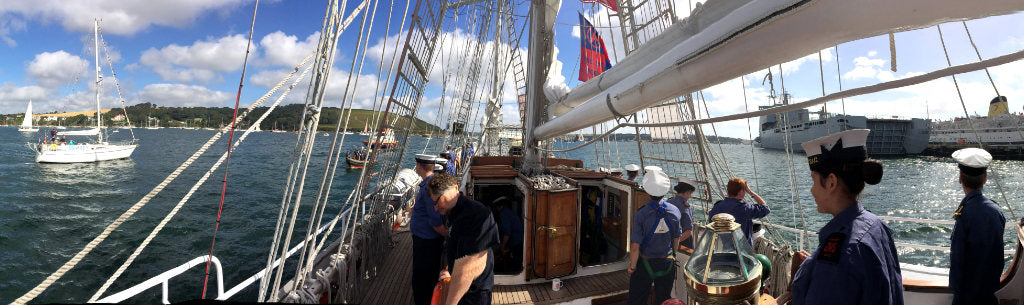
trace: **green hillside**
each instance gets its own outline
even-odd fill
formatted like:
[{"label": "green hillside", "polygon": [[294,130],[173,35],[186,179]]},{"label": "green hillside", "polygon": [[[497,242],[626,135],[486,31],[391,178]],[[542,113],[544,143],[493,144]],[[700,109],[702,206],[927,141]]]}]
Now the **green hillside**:
[{"label": "green hillside", "polygon": [[[161,107],[147,102],[127,107],[128,116],[134,126],[141,127],[156,125],[163,127],[184,127],[217,128],[230,123],[234,109],[225,107]],[[276,129],[294,131],[298,129],[303,109],[303,104],[291,104],[277,107],[262,123],[260,128],[264,130]],[[357,109],[352,112],[348,125],[344,129],[355,132],[361,132],[366,125],[371,130],[374,124],[373,120],[378,112]],[[325,107],[322,113],[318,127],[319,131],[333,132],[339,122],[339,108]],[[60,124],[66,126],[89,126],[95,124],[95,120],[90,121],[90,117],[81,115],[63,118],[59,122],[37,119],[36,125],[46,126]],[[121,108],[115,108],[103,114],[104,126],[124,126],[127,122],[114,120],[115,117],[125,113]],[[412,134],[438,133],[439,128],[417,118],[414,123]],[[239,123],[239,128],[248,128],[249,124],[256,121],[270,107],[257,107]],[[9,124],[21,123],[21,113],[0,116],[0,122],[5,121]],[[409,118],[395,118],[389,117],[395,126],[407,126]],[[147,125],[147,119],[152,120]],[[46,114],[37,114],[38,117]]]}]

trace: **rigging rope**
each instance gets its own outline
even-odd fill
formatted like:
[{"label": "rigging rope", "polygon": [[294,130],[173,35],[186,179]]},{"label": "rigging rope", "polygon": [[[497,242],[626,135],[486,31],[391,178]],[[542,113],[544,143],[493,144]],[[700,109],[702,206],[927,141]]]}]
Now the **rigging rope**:
[{"label": "rigging rope", "polygon": [[121,103],[123,112],[128,126],[129,131],[132,137],[132,142],[133,144],[136,140],[129,116],[127,111],[127,107],[124,99],[122,96],[121,89],[117,80],[117,75],[112,64],[112,61],[110,57],[108,48],[106,42],[102,37],[102,32],[97,22],[97,31],[99,32],[97,36],[99,37],[104,49],[104,54],[110,68],[112,76],[118,97]]},{"label": "rigging rope", "polygon": [[[191,197],[194,193],[226,159],[227,154],[225,152],[206,172],[192,187],[178,203],[164,218],[143,241],[128,258],[88,301],[89,303],[96,302],[102,295],[123,273],[175,215],[180,209]],[[273,111],[295,86],[299,81],[303,80],[305,75],[310,71],[312,65],[310,65],[304,71],[282,94],[256,122],[252,124],[240,138],[234,143],[233,147],[239,146],[252,131],[256,129],[269,114]],[[296,72],[312,58],[314,54],[309,54],[289,75],[285,77],[284,81],[293,78]],[[261,104],[269,95],[253,103],[255,104]],[[225,128],[220,130],[221,135],[228,130]]]},{"label": "rigging rope", "polygon": [[[1019,60],[1024,59],[1024,50],[1019,51],[977,62],[949,67],[923,74],[856,88],[835,92],[822,97],[811,99],[806,101],[768,109],[703,119],[698,119],[686,121],[649,124],[629,123],[622,123],[613,127],[611,131],[619,129],[617,128],[638,126],[643,127],[654,127],[685,126],[727,121],[749,118],[777,113],[804,108],[847,97],[863,95],[876,92],[918,84],[948,76],[982,69],[988,67],[996,66]],[[546,150],[544,151],[558,152],[576,150],[609,135],[609,131],[581,145],[563,150]]]},{"label": "rigging rope", "polygon": [[[783,129],[785,136],[783,143],[787,158],[787,166],[789,174],[792,191],[792,198],[797,211],[793,213],[795,218],[796,212],[799,212],[801,222],[803,231],[806,231],[806,223],[802,206],[802,202],[800,199],[798,180],[795,173],[795,167],[793,161],[793,157],[794,151],[792,147],[792,136],[790,132],[791,127],[788,113],[783,113],[784,124]],[[780,83],[784,100],[788,99],[788,94],[786,90],[781,64],[778,64]],[[806,237],[802,232],[799,237],[800,245],[800,250],[804,250]],[[769,67],[769,74],[771,70]]]},{"label": "rigging rope", "polygon": [[[974,119],[970,117],[968,112],[960,89],[955,75],[951,75],[963,110],[967,121],[978,142],[979,148],[983,148],[985,145],[973,123]],[[1010,213],[1013,219],[1017,219],[1015,214],[1006,197],[998,177],[998,173],[995,166],[990,166],[992,173],[992,177],[1003,200],[1004,204]],[[947,65],[952,66],[944,40],[940,25],[936,25],[947,63]],[[980,53],[977,54],[980,58]],[[971,43],[973,44],[973,39]]]},{"label": "rigging rope", "polygon": [[[225,133],[219,132],[215,134],[194,153],[158,184],[148,193],[116,219],[95,238],[91,241],[78,253],[42,282],[24,295],[15,300],[12,304],[24,304],[38,296],[57,280],[61,278],[66,272],[73,268],[100,243],[105,240],[108,236],[122,224],[163,190],[197,159],[211,147]],[[287,80],[283,80],[264,95],[259,101],[264,100],[275,93]],[[262,102],[255,102],[246,109],[246,113],[250,112]],[[235,118],[235,123],[245,116]]]},{"label": "rigging rope", "polygon": [[[342,15],[339,11],[339,7],[343,9],[348,2],[343,0],[340,6],[336,0],[328,4],[328,13],[325,17],[318,46],[318,59],[314,64],[317,71],[312,79],[307,93],[305,107],[300,124],[300,131],[293,154],[293,161],[290,166],[288,180],[282,201],[282,207],[288,206],[293,210],[289,213],[288,228],[281,249],[281,257],[286,256],[287,247],[290,243],[296,222],[304,188],[315,137],[315,131],[319,121],[319,111],[323,101],[327,80],[333,66],[337,48],[337,41],[341,34],[347,26],[368,4],[369,0],[360,3],[343,22],[339,23]],[[280,264],[277,269],[270,298],[276,300],[283,274],[285,264]],[[302,274],[296,274],[295,283],[301,283]],[[362,28],[359,32],[359,39],[356,43],[357,47],[361,43],[362,35]],[[275,239],[279,239],[281,230],[275,233]],[[279,218],[279,225],[283,229],[282,218]],[[365,25],[365,13],[364,17],[361,27]]]},{"label": "rigging rope", "polygon": [[210,268],[215,242],[221,219],[226,193],[228,178],[228,172],[227,170],[232,150],[232,143],[241,92],[244,84],[248,58],[251,46],[259,0],[256,0],[254,4],[253,15],[250,27],[250,31],[245,55],[243,61],[243,65],[235,102],[232,120],[228,134],[228,147],[225,156],[225,164],[224,175],[216,222],[206,264],[201,299],[205,299]]},{"label": "rigging rope", "polygon": [[[840,68],[840,62],[839,57],[838,46],[837,44],[834,48],[836,55],[836,60],[838,89],[841,93],[843,91],[842,86],[842,76]],[[845,105],[845,98],[840,98],[841,102],[841,106],[843,114],[843,131],[848,129],[847,123],[850,119],[846,116]]]}]

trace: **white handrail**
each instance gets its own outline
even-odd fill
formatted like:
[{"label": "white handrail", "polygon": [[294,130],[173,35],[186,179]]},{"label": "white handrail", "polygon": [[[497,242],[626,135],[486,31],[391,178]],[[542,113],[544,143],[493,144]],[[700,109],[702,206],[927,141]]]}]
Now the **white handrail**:
[{"label": "white handrail", "polygon": [[[162,273],[134,286],[101,299],[97,300],[96,303],[116,303],[121,302],[137,295],[159,284],[162,285],[162,302],[165,304],[170,304],[168,297],[168,281],[193,267],[206,263],[208,255],[197,257],[186,263]],[[322,233],[327,227],[336,223],[337,219],[343,217],[352,211],[351,206],[331,222],[320,227],[315,234],[311,235],[306,239],[289,250],[284,258],[280,258],[274,261],[272,265],[261,270],[235,286],[226,292],[224,290],[221,262],[214,256],[212,261],[216,268],[217,274],[217,282],[218,288],[216,300],[226,300],[263,277],[267,270],[277,267],[281,262],[297,252],[300,248],[314,237]]]},{"label": "white handrail", "polygon": [[162,273],[139,284],[104,298],[97,301],[99,303],[116,303],[121,302],[161,283],[163,294],[162,301],[165,305],[170,303],[167,297],[168,293],[168,281],[193,267],[202,265],[211,260],[215,266],[217,274],[217,292],[219,296],[224,294],[222,266],[218,258],[204,255],[195,258],[184,264]]}]

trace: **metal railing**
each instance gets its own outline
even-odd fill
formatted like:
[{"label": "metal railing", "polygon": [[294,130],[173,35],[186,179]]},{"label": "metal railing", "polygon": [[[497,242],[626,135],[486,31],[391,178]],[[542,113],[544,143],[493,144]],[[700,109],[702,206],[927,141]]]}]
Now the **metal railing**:
[{"label": "metal railing", "polygon": [[[183,273],[196,266],[205,265],[210,256],[204,255],[195,258],[183,264],[162,273],[136,285],[98,300],[97,303],[117,303],[122,302],[158,285],[162,285],[162,304],[170,304],[168,293],[169,280]],[[315,234],[290,249],[285,257],[277,259],[273,264],[259,271],[225,292],[223,281],[223,274],[220,260],[214,255],[211,261],[216,268],[217,278],[217,296],[214,300],[227,300],[262,278],[271,269],[275,268],[288,258],[297,252],[308,242],[325,231],[330,226],[337,222],[337,219],[343,218],[352,211],[351,206],[332,222],[320,227]]]}]

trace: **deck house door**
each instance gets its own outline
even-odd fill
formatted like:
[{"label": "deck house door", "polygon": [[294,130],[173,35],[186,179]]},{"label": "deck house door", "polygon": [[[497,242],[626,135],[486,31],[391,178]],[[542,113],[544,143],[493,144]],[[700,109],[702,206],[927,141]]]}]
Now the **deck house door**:
[{"label": "deck house door", "polygon": [[579,188],[555,191],[543,190],[534,191],[535,196],[531,196],[534,212],[535,220],[532,230],[532,265],[534,276],[542,278],[553,278],[568,275],[574,273],[576,268],[577,245],[578,197]]}]

